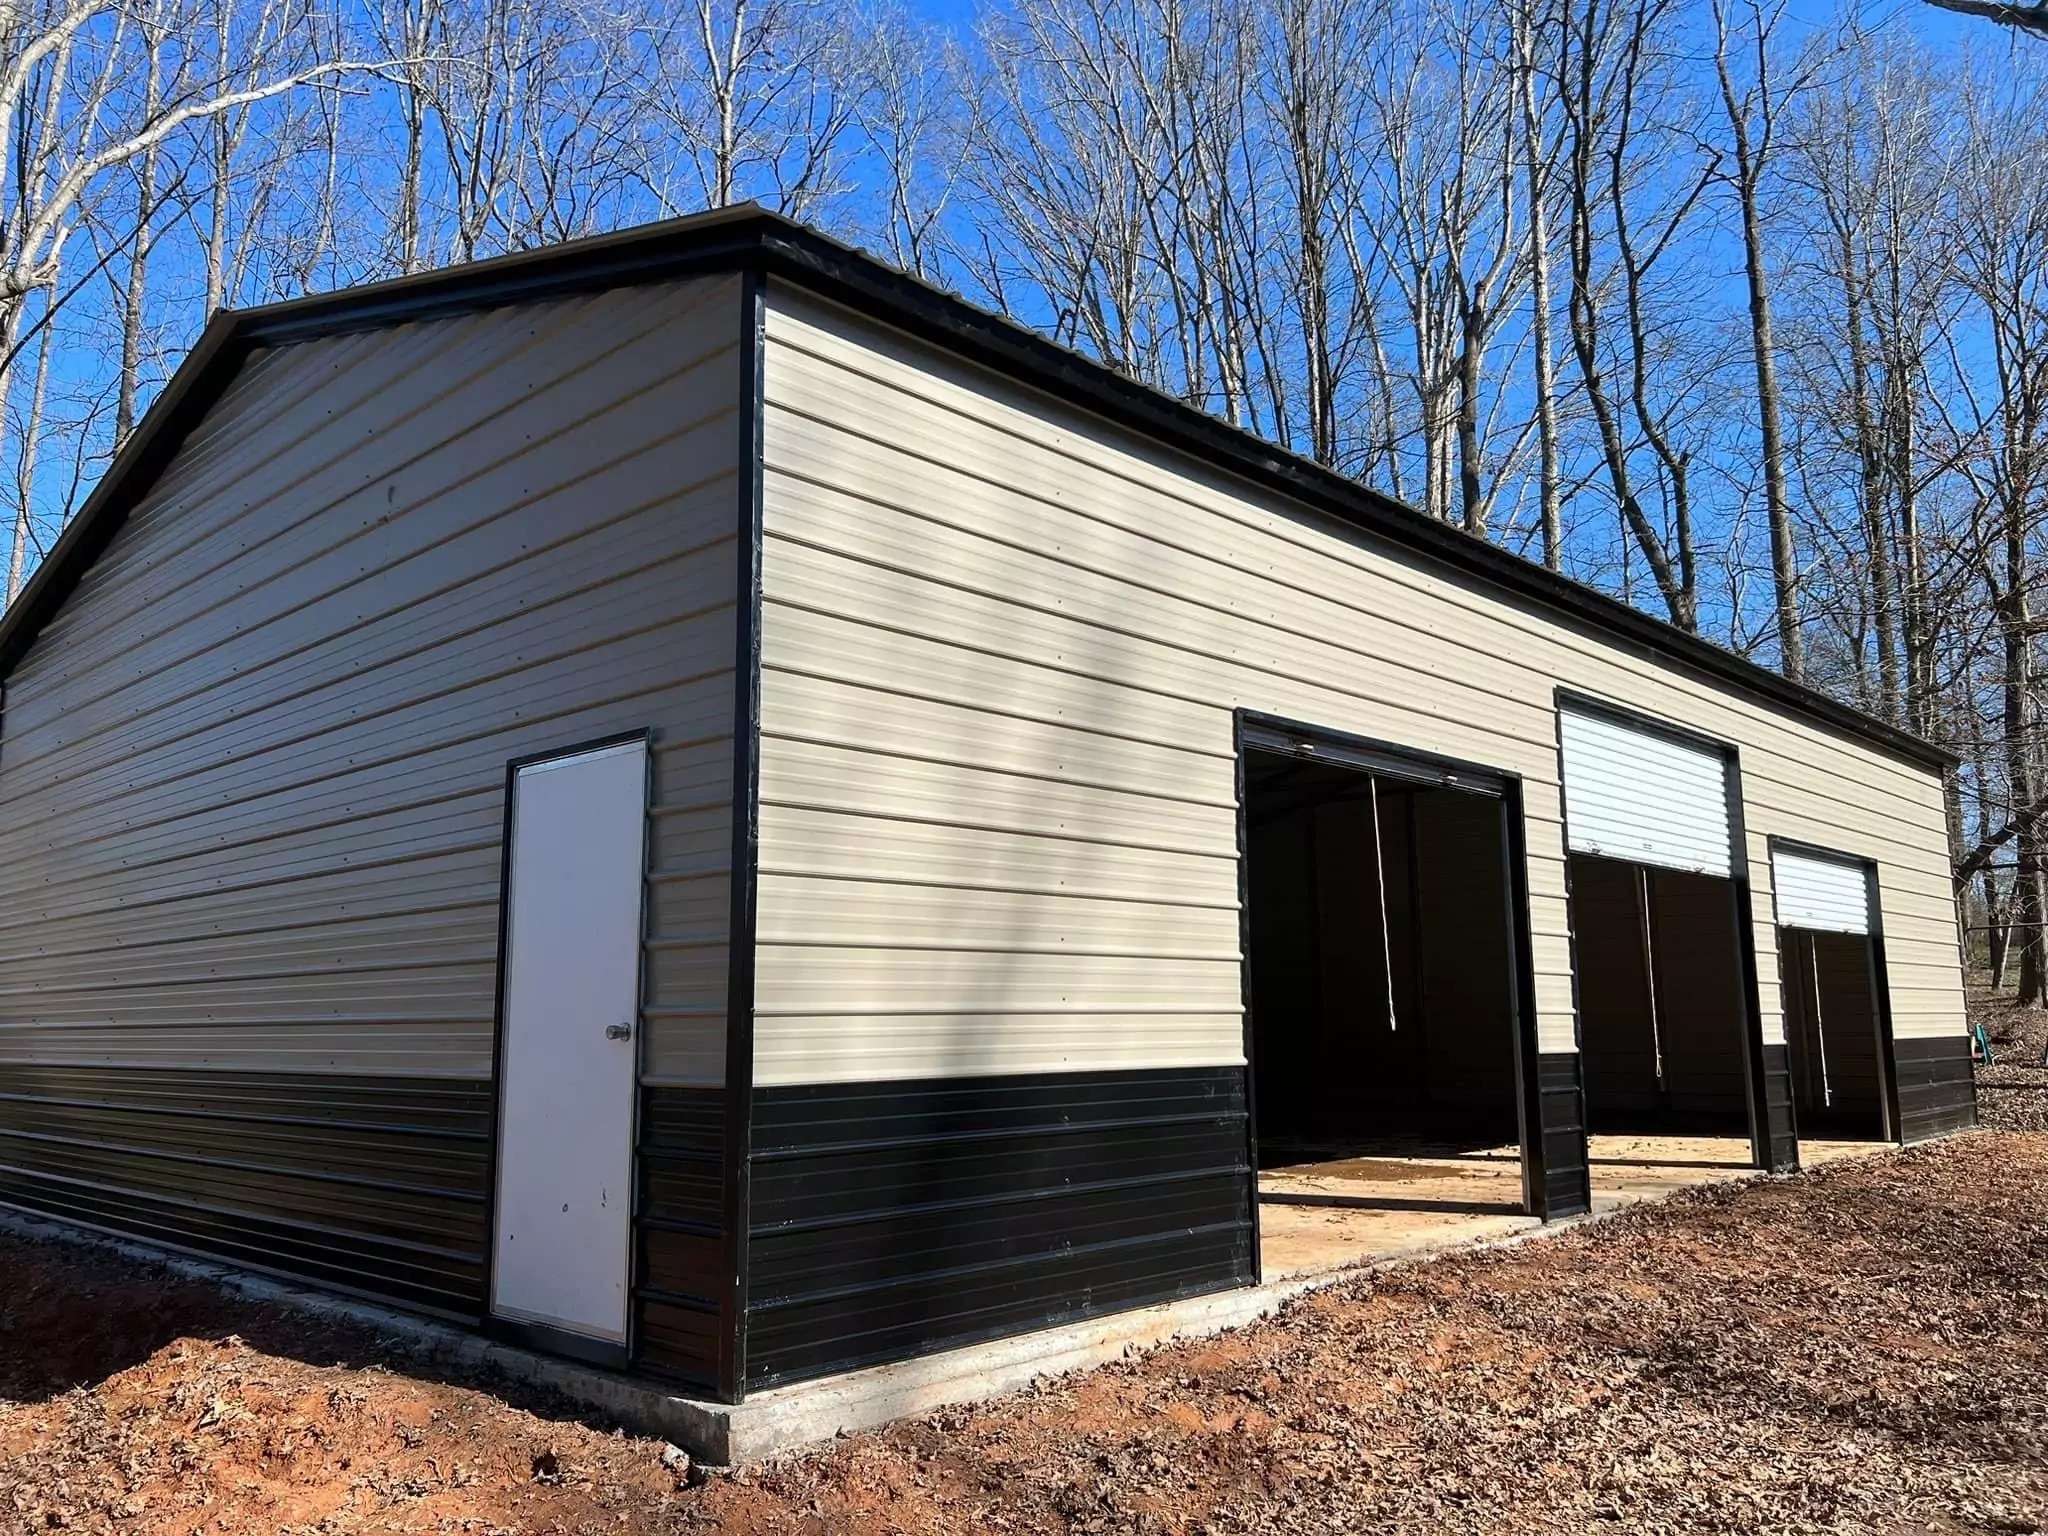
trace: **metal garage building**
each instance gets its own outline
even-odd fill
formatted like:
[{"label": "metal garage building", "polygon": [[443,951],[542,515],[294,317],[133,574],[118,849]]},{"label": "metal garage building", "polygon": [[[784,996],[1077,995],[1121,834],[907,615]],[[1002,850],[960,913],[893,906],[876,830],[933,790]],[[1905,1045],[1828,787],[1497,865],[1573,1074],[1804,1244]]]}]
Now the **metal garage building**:
[{"label": "metal garage building", "polygon": [[1732,1139],[1743,1162],[1792,1167],[1802,1133],[1912,1141],[1974,1119],[1939,753],[1922,742],[1233,430],[790,223],[746,208],[216,320],[0,629],[0,1201],[488,1325],[737,1400],[750,1389],[1255,1279],[1270,1211],[1490,1158],[1536,1217],[1585,1210],[1602,1176],[1587,1133]]}]

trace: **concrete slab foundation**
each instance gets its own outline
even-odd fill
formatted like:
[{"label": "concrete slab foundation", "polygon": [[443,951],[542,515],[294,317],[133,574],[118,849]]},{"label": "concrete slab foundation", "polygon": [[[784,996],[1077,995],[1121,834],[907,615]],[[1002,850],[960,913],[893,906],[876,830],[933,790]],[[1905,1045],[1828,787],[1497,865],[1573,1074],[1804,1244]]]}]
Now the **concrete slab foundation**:
[{"label": "concrete slab foundation", "polygon": [[[492,1341],[457,1327],[93,1229],[0,1209],[0,1228],[35,1240],[84,1243],[152,1262],[255,1300],[356,1322],[425,1362],[484,1373],[551,1391],[632,1430],[668,1439],[714,1466],[753,1461],[939,1408],[998,1397],[1045,1378],[1100,1365],[1178,1340],[1209,1336],[1269,1315],[1292,1298],[1366,1271],[1468,1248],[1501,1246],[1579,1225],[1696,1184],[1762,1175],[1728,1159],[1726,1146],[1678,1147],[1672,1138],[1593,1138],[1597,1196],[1593,1214],[1547,1225],[1500,1206],[1519,1197],[1519,1163],[1483,1153],[1435,1160],[1400,1159],[1399,1169],[1372,1166],[1377,1159],[1347,1159],[1348,1166],[1311,1165],[1261,1174],[1261,1236],[1266,1278],[1260,1285],[1196,1297],[755,1394],[737,1406],[688,1397],[646,1382]],[[1805,1166],[1888,1150],[1882,1143],[1805,1143]],[[1299,1203],[1290,1196],[1358,1200],[1363,1204]]]}]

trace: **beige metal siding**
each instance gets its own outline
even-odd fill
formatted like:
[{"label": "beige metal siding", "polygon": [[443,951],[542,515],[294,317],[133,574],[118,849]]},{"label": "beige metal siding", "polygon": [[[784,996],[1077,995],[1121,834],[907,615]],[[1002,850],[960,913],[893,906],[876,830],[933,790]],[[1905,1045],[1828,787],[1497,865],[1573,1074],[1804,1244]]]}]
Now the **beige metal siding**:
[{"label": "beige metal siding", "polygon": [[11,675],[0,752],[0,1063],[484,1079],[490,1074],[504,771],[509,758],[649,726],[655,739],[646,1066],[653,1082],[722,1082],[738,491],[738,280],[615,292],[286,346],[253,358]]},{"label": "beige metal siding", "polygon": [[1864,854],[1880,863],[1895,1015],[1901,1035],[1960,1032],[1961,990],[1938,777],[1400,554],[936,350],[774,286],[767,356],[757,1080],[765,1084],[937,1074],[1233,1063],[1241,1059],[1231,715],[1237,705],[1498,766],[1525,779],[1539,1027],[1545,1051],[1574,1047],[1553,688],[1563,684],[1732,742],[1740,747],[1766,1036],[1782,1038],[1765,839],[1774,833]]}]

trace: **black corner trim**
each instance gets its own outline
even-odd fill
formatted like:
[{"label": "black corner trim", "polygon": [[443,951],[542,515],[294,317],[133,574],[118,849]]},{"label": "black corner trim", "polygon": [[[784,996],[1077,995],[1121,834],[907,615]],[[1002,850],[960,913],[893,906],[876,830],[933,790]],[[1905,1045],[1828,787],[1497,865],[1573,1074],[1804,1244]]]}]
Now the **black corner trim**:
[{"label": "black corner trim", "polygon": [[739,437],[741,502],[734,666],[731,891],[725,1075],[724,1177],[725,1294],[721,1298],[718,1388],[723,1400],[736,1403],[743,1399],[748,1381],[746,1324],[750,1281],[756,899],[759,821],[760,627],[762,596],[765,280],[751,268],[742,276]]},{"label": "black corner trim", "polygon": [[1745,1064],[1749,1091],[1753,1158],[1757,1168],[1788,1173],[1800,1165],[1787,1047],[1769,1047],[1764,1040],[1759,966],[1755,946],[1755,907],[1751,879],[1742,767],[1739,749],[1729,743],[1723,746],[1727,764],[1725,793],[1731,842],[1731,872],[1746,1044]]},{"label": "black corner trim", "polygon": [[1790,1070],[1790,1048],[1786,1043],[1763,1043],[1759,1049],[1759,1079],[1762,1088],[1763,1150],[1758,1165],[1772,1172],[1782,1173],[1796,1171],[1800,1165],[1795,1101]]},{"label": "black corner trim", "polygon": [[1591,1184],[1581,1055],[1575,1051],[1544,1053],[1538,1057],[1535,1075],[1541,1163],[1540,1203],[1535,1212],[1547,1221],[1584,1213],[1591,1209]]},{"label": "black corner trim", "polygon": [[1254,1214],[1250,1227],[1250,1275],[1255,1284],[1264,1281],[1263,1253],[1259,1221],[1256,1217],[1257,1201],[1258,1137],[1255,1104],[1256,1096],[1251,1087],[1255,1071],[1254,991],[1251,978],[1251,927],[1249,869],[1249,823],[1246,776],[1246,712],[1240,709],[1233,712],[1233,767],[1235,810],[1236,882],[1239,911],[1240,979],[1242,1055],[1246,1066],[1244,1157],[1248,1195]]}]

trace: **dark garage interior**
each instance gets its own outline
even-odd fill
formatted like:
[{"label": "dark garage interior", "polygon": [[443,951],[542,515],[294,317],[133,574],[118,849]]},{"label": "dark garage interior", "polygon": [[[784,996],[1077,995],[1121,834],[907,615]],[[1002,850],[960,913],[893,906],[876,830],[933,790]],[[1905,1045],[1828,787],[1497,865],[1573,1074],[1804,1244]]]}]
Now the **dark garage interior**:
[{"label": "dark garage interior", "polygon": [[[1522,1209],[1513,951],[1510,934],[1502,802],[1497,796],[1294,755],[1252,750],[1246,755],[1245,794],[1253,1082],[1262,1199],[1391,1208]],[[1489,1177],[1461,1180],[1461,1159]],[[1275,1170],[1295,1178],[1276,1192]]]},{"label": "dark garage interior", "polygon": [[1779,930],[1780,974],[1797,1122],[1801,1135],[1843,1140],[1889,1140],[1872,942],[1866,935],[1785,928]]},{"label": "dark garage interior", "polygon": [[1593,1132],[1648,1136],[1742,1137],[1746,1144],[1751,1125],[1746,1069],[1747,1021],[1732,886],[1723,878],[1574,853],[1570,862],[1571,899],[1588,1127]]}]

